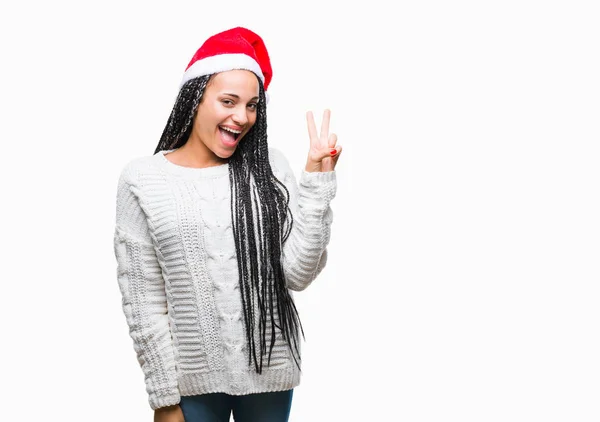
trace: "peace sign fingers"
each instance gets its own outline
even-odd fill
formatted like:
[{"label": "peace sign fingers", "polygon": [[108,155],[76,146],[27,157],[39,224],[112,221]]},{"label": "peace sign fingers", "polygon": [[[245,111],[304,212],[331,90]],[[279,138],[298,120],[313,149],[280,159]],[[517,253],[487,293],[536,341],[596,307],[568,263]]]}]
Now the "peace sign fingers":
[{"label": "peace sign fingers", "polygon": [[309,156],[307,162],[307,171],[332,171],[337,161],[341,148],[338,147],[336,151],[332,154],[332,150],[336,148],[337,138],[335,134],[329,132],[330,117],[331,113],[329,109],[325,109],[321,125],[320,133],[317,133],[313,112],[309,111],[306,114],[308,133],[310,141],[310,145]]}]

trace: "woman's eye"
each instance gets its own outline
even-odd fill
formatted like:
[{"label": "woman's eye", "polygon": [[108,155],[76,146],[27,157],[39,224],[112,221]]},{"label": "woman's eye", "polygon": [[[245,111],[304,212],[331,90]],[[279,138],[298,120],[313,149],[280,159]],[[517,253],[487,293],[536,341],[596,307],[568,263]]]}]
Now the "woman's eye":
[{"label": "woman's eye", "polygon": [[233,101],[229,100],[225,99],[227,100],[222,100],[222,103],[228,106],[233,105]]},{"label": "woman's eye", "polygon": [[253,104],[249,104],[249,106],[252,110],[256,110],[257,106],[257,104],[255,103],[251,103]]}]

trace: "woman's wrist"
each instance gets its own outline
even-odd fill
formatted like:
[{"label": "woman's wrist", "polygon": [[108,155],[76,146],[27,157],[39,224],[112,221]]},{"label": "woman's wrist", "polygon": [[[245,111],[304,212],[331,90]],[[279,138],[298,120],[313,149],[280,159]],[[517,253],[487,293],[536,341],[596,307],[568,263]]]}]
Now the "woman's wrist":
[{"label": "woman's wrist", "polygon": [[306,166],[305,167],[305,171],[310,172],[321,172],[321,162],[311,161],[313,160],[307,160]]}]

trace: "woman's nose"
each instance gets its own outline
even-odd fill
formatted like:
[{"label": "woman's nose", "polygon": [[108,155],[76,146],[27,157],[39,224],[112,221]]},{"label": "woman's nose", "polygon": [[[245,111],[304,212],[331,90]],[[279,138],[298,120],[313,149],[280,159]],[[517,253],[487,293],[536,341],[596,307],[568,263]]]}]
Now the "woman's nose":
[{"label": "woman's nose", "polygon": [[237,125],[244,126],[248,121],[247,111],[246,111],[245,107],[240,107],[236,109],[234,114],[233,114],[232,118]]}]

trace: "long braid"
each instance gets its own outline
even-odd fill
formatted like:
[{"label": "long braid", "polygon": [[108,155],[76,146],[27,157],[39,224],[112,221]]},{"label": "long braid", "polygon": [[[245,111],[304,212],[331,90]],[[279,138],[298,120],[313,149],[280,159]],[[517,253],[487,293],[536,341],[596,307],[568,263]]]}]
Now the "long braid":
[{"label": "long braid", "polygon": [[[266,100],[263,85],[259,80],[260,97],[255,124],[242,141],[230,159],[230,176],[232,197],[237,198],[237,202],[232,204],[232,217],[240,277],[244,315],[247,328],[247,341],[250,346],[249,363],[254,359],[256,371],[261,374],[263,363],[263,356],[266,352],[267,323],[266,318],[270,319],[271,324],[268,364],[269,364],[276,337],[275,328],[279,328],[284,339],[290,348],[296,364],[300,370],[299,359],[300,355],[297,343],[298,327],[304,334],[297,310],[287,288],[281,258],[283,244],[289,236],[293,222],[293,217],[289,209],[289,193],[286,187],[273,175],[269,160],[267,137]],[[255,329],[254,321],[255,295],[259,309],[260,358],[257,358],[257,350],[253,340]],[[275,306],[277,306],[278,325],[275,313]]]},{"label": "long braid", "polygon": [[[262,374],[263,357],[266,353],[267,317],[271,323],[268,366],[276,338],[275,328],[279,329],[290,350],[297,366],[301,370],[299,362],[300,354],[297,342],[298,328],[304,334],[297,309],[287,288],[281,259],[283,246],[290,234],[293,223],[293,216],[289,208],[289,192],[284,184],[273,175],[269,160],[267,136],[266,99],[262,81],[257,78],[259,85],[259,98],[256,123],[242,140],[229,160],[229,172],[231,195],[231,215],[237,258],[241,296],[248,348],[249,366],[254,359],[255,371]],[[210,77],[210,75],[192,79],[182,87],[155,152],[178,148],[186,143],[191,133],[193,119]],[[260,340],[258,355],[254,338],[257,330]],[[258,306],[258,327],[255,327],[255,310]]]},{"label": "long braid", "polygon": [[166,124],[159,142],[154,152],[154,154],[162,150],[174,149],[180,147],[186,143],[192,131],[192,123],[197,109],[207,84],[211,75],[206,75],[191,80],[184,84],[180,90],[174,106]]}]

